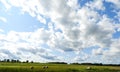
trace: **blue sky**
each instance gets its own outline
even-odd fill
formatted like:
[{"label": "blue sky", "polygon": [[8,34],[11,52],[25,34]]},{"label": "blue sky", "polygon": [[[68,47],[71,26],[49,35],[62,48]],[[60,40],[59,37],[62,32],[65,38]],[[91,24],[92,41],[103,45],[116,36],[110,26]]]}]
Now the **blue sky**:
[{"label": "blue sky", "polygon": [[93,62],[104,63],[113,63],[117,64],[120,63],[119,58],[120,60],[120,44],[119,46],[120,40],[120,2],[119,0],[113,1],[115,0],[59,0],[61,1],[55,0],[29,0],[31,1],[25,0],[20,1],[16,0],[12,1],[13,0],[0,0],[0,55],[0,59],[19,59],[23,61],[28,59],[31,60],[38,62],[60,61],[63,61],[68,63],[75,62],[90,62],[95,63]]}]

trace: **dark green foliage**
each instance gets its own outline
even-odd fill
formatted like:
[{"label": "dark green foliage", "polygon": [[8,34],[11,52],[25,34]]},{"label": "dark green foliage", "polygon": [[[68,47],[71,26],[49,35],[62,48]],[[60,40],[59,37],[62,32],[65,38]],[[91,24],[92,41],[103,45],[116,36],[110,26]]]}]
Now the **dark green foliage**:
[{"label": "dark green foliage", "polygon": [[68,63],[62,62],[48,62],[48,64],[66,64]]}]

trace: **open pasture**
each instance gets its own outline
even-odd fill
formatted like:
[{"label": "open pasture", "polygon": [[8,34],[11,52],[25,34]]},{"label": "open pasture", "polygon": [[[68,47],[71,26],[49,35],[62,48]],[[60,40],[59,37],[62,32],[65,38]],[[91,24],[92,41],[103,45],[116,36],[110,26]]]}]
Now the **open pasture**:
[{"label": "open pasture", "polygon": [[[88,65],[75,65],[61,64],[54,64],[40,63],[0,63],[0,72],[120,72],[120,66],[98,66],[90,65],[92,66]],[[87,67],[90,67],[90,69],[87,69]],[[43,67],[48,66],[45,68]]]}]

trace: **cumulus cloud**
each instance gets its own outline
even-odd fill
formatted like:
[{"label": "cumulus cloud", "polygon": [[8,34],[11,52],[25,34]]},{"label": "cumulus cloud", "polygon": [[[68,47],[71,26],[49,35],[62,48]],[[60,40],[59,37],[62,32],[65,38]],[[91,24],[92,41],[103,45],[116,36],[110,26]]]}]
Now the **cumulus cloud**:
[{"label": "cumulus cloud", "polygon": [[9,50],[5,49],[0,49],[1,54],[2,54],[6,55],[4,57],[6,60],[7,58],[12,59],[21,59],[15,54],[10,52]]},{"label": "cumulus cloud", "polygon": [[103,0],[95,0],[92,2],[91,0],[91,2],[86,4],[86,5],[91,7],[93,9],[100,10],[104,10],[105,8],[103,2]]},{"label": "cumulus cloud", "polygon": [[10,6],[7,1],[3,0],[0,1],[0,2],[4,4],[4,5],[7,10],[11,8],[11,4]]},{"label": "cumulus cloud", "polygon": [[[72,60],[74,60],[77,62],[81,62],[79,61],[83,62],[88,60],[87,59],[89,58],[89,55],[81,52],[81,54],[77,56]],[[75,61],[73,61],[73,62],[74,62]]]},{"label": "cumulus cloud", "polygon": [[41,62],[41,61],[43,62],[47,61],[60,60],[58,56],[57,55],[53,55],[52,52],[53,51],[55,51],[45,46],[49,46],[47,44],[47,42],[51,39],[52,35],[51,31],[46,30],[42,29],[39,29],[33,32],[21,32],[11,31],[7,33],[9,34],[0,34],[0,47],[1,45],[0,49],[2,57],[0,58],[5,59],[3,58],[17,59],[24,60],[22,61],[29,59],[29,60],[33,60]]},{"label": "cumulus cloud", "polygon": [[119,0],[113,1],[115,0],[107,0],[105,1],[113,3],[116,7],[114,8],[119,9],[120,7],[120,1]]},{"label": "cumulus cloud", "polygon": [[39,55],[42,57],[48,60],[54,60],[54,61],[58,59],[58,57],[53,55],[51,55],[47,53],[43,55]]},{"label": "cumulus cloud", "polygon": [[[43,57],[41,58],[56,60],[56,55],[49,54],[47,53],[51,53],[46,49],[44,49],[38,48],[45,45],[50,50],[55,49],[62,52],[69,52],[71,51],[80,52],[87,48],[94,46],[98,46],[101,48],[91,50],[92,52],[92,54],[97,55],[108,56],[108,54],[112,53],[114,53],[110,55],[118,55],[120,50],[119,48],[120,46],[118,45],[119,41],[112,38],[113,33],[115,33],[116,25],[114,21],[106,15],[103,15],[99,14],[98,10],[100,10],[104,12],[105,8],[103,0],[98,0],[92,1],[88,3],[82,7],[79,6],[77,2],[79,1],[75,0],[29,0],[19,0],[21,1],[15,0],[8,0],[10,1],[4,0],[4,2],[2,1],[3,4],[11,7],[16,7],[20,8],[22,13],[28,13],[33,17],[39,20],[41,23],[46,24],[47,22],[47,18],[49,18],[51,24],[48,25],[49,30],[42,28],[41,28],[33,32],[20,32],[10,31],[7,35],[1,34],[0,33],[1,39],[1,41],[5,41],[0,45],[3,47],[8,48],[8,50],[13,51],[13,48],[16,49],[15,51],[19,52],[19,50],[23,52],[23,51],[28,52],[33,55],[37,55],[36,54],[35,52],[39,52],[37,56]],[[86,54],[86,58],[82,58],[78,56],[74,59],[77,61],[80,61],[89,58]],[[107,0],[107,2],[111,2],[115,4],[118,8],[119,5],[118,4],[120,1],[118,0],[116,2],[112,0]],[[104,48],[108,48],[108,50],[104,50]],[[41,52],[42,49],[43,54],[40,54]],[[119,26],[116,27],[119,28]]]},{"label": "cumulus cloud", "polygon": [[93,49],[92,53],[95,55],[103,55],[103,51],[100,47],[99,49]]},{"label": "cumulus cloud", "polygon": [[0,29],[0,32],[4,32],[4,30],[2,29]]},{"label": "cumulus cloud", "polygon": [[7,19],[3,17],[0,17],[0,21],[5,22],[6,24],[7,20]]},{"label": "cumulus cloud", "polygon": [[118,28],[117,31],[120,32],[120,28]]}]

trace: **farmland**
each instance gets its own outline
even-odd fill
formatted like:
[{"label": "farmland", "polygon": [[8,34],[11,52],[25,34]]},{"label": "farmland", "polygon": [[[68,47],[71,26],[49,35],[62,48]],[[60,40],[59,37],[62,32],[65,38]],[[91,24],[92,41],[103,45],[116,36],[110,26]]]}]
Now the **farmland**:
[{"label": "farmland", "polygon": [[[7,63],[3,62],[3,64],[1,61],[0,66],[0,72],[120,72],[120,66],[101,66],[87,65],[75,65],[61,64],[55,64],[41,63]],[[48,68],[43,68],[44,66],[48,66]],[[92,68],[88,70],[88,69],[85,68],[90,67]],[[32,69],[29,67],[34,67]]]}]

